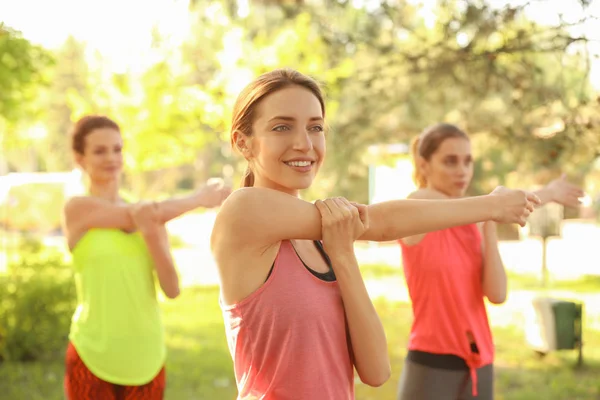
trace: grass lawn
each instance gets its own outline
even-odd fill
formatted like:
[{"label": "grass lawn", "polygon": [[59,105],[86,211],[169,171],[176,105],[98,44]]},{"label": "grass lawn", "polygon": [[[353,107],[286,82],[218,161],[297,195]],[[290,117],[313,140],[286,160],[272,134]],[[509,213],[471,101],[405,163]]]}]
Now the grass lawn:
[{"label": "grass lawn", "polygon": [[[179,299],[163,304],[169,352],[167,369],[168,379],[167,400],[233,400],[237,394],[232,372],[232,366],[225,339],[221,315],[217,304],[218,288],[189,288]],[[576,359],[576,352],[572,351],[551,354],[541,359],[525,347],[523,335],[517,327],[494,329],[497,350],[496,371],[496,392],[498,400],[573,400],[596,400],[600,398],[600,332],[587,329],[584,333],[586,346],[584,352],[586,366],[579,370],[573,369]],[[0,364],[0,398],[10,400],[62,400],[63,354],[57,354],[55,361],[11,364]],[[387,332],[393,372],[390,381],[380,388],[372,388],[356,383],[356,399],[390,400],[395,399],[396,387],[401,370],[412,315],[409,304],[377,300],[376,305]]]},{"label": "grass lawn", "polygon": [[[600,275],[585,275],[577,279],[569,280],[563,280],[553,279],[551,275],[548,281],[548,285],[546,289],[551,290],[571,291],[581,293],[600,293]],[[541,271],[539,275],[518,273],[509,270],[507,273],[509,284],[509,290],[538,290],[542,289],[541,280]],[[388,277],[403,277],[403,271],[402,267],[394,266],[383,264],[365,264],[360,267],[363,278],[368,279],[384,279]]]}]

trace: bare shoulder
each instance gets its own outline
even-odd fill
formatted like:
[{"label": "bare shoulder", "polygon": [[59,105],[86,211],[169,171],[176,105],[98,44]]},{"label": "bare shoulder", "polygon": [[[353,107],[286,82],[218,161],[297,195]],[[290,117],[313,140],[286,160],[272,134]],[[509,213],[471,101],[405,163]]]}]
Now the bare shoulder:
[{"label": "bare shoulder", "polygon": [[233,191],[221,205],[217,214],[215,222],[215,227],[233,227],[233,225],[243,224],[251,216],[252,212],[256,212],[256,206],[260,203],[260,199],[263,195],[262,190],[258,188],[248,187],[244,187]]},{"label": "bare shoulder", "polygon": [[256,206],[260,201],[261,194],[259,188],[245,187],[233,191],[221,205],[217,214],[211,235],[211,247],[222,243],[224,239],[230,240],[235,238],[236,234],[232,236],[232,232],[239,232],[247,224],[251,222],[248,220],[252,218],[252,214],[256,212]]},{"label": "bare shoulder", "polygon": [[[76,216],[82,212],[86,211],[87,212],[96,208],[96,207],[109,206],[115,206],[107,201],[103,199],[95,197],[89,196],[73,196],[66,201],[63,210],[67,218],[70,216]],[[120,206],[126,205],[125,202],[124,204],[120,204]]]},{"label": "bare shoulder", "polygon": [[63,208],[63,212],[66,218],[68,218],[71,216],[75,216],[80,212],[94,204],[93,198],[86,196],[73,196],[66,200]]}]

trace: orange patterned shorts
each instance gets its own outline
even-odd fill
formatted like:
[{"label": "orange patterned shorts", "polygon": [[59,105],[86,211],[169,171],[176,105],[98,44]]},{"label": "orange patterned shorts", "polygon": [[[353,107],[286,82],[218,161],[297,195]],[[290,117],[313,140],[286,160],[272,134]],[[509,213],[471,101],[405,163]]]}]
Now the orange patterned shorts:
[{"label": "orange patterned shorts", "polygon": [[69,343],[66,354],[66,370],[64,382],[66,396],[68,400],[162,400],[164,396],[165,384],[166,386],[165,368],[163,367],[155,378],[150,382],[144,385],[138,386],[124,386],[110,383],[102,380],[95,376],[85,365],[81,359],[72,343]]}]

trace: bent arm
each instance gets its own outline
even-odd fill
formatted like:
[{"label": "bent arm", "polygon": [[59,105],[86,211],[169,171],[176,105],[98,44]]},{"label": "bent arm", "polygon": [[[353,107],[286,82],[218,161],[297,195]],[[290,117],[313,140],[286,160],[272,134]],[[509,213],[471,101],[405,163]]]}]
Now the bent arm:
[{"label": "bent arm", "polygon": [[382,385],[390,378],[391,370],[386,337],[384,328],[369,296],[360,272],[356,258],[353,253],[342,257],[333,256],[331,260],[341,294],[348,325],[356,370],[362,382],[375,387]]},{"label": "bent arm", "polygon": [[161,288],[167,297],[172,299],[177,297],[180,293],[179,283],[179,279],[171,253],[167,232],[165,226],[161,224],[153,226],[149,229],[145,229],[141,232],[150,254],[154,262],[154,265]]},{"label": "bent arm", "polygon": [[506,300],[507,292],[507,278],[505,270],[498,247],[498,240],[496,227],[496,223],[491,221],[483,224],[481,229],[483,241],[483,268],[482,285],[483,293],[492,304],[501,304]]}]

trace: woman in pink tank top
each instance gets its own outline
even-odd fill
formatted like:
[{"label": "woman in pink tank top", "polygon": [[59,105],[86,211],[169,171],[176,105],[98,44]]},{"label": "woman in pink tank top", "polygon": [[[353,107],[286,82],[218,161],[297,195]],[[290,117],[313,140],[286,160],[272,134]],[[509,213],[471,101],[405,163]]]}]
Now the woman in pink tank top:
[{"label": "woman in pink tank top", "polygon": [[[495,222],[488,221],[481,224],[469,224],[405,238],[401,240],[403,266],[413,309],[414,319],[408,346],[409,350],[399,385],[399,400],[454,400],[475,398],[485,400],[493,399],[493,372],[494,346],[483,297],[498,305],[506,300],[507,278],[498,249]],[[413,143],[413,155],[415,163],[415,181],[420,188],[408,198],[423,199],[450,199],[464,196],[473,174],[473,162],[469,138],[463,131],[450,124],[439,124],[426,129]],[[564,205],[576,206],[584,192],[566,181],[564,177],[555,180],[536,193],[543,203],[554,201]]]},{"label": "woman in pink tank top", "polygon": [[384,241],[449,227],[490,220],[523,224],[539,198],[530,193],[499,188],[490,195],[449,201],[400,200],[367,206],[352,204],[340,197],[313,204],[300,199],[298,191],[310,187],[325,157],[325,105],[320,88],[315,81],[293,70],[281,69],[263,74],[241,91],[234,106],[230,141],[249,163],[242,189],[235,190],[223,204],[217,216],[211,238],[211,248],[219,270],[221,285],[220,301],[240,399],[275,399],[346,400],[354,398],[354,367],[363,383],[373,386],[382,385],[390,375],[386,338],[380,321],[367,293],[353,251],[353,239]]}]

